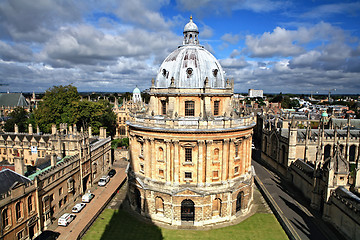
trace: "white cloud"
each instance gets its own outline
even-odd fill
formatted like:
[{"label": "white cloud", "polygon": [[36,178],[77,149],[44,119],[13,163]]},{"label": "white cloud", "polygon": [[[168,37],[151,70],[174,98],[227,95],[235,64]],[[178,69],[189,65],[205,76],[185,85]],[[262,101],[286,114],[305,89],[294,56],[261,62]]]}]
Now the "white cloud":
[{"label": "white cloud", "polygon": [[227,33],[225,34],[221,37],[221,41],[222,40],[226,42],[231,44],[235,44],[239,41],[240,37],[238,34]]}]

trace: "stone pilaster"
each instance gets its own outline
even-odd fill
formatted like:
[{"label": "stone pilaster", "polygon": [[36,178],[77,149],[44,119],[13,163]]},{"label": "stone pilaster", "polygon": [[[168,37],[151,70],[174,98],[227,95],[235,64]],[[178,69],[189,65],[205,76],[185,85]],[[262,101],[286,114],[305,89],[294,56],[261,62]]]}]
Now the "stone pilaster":
[{"label": "stone pilaster", "polygon": [[197,182],[199,186],[203,186],[204,181],[203,178],[203,162],[204,158],[203,153],[204,149],[204,140],[198,140],[198,155],[197,172]]},{"label": "stone pilaster", "polygon": [[228,176],[228,168],[229,150],[229,139],[224,139],[223,143],[222,154],[223,155],[222,160],[222,170],[221,179],[223,182],[227,180]]},{"label": "stone pilaster", "polygon": [[212,152],[211,153],[213,141],[211,140],[206,140],[206,160],[205,165],[206,163],[206,173],[205,171],[206,181],[205,179],[206,184],[212,183],[211,182],[211,174]]},{"label": "stone pilaster", "polygon": [[169,184],[171,180],[170,175],[171,177],[171,155],[170,142],[169,140],[165,140],[166,150],[166,156],[165,169],[166,167],[165,171],[166,177],[165,175],[166,183],[168,183]]},{"label": "stone pilaster", "polygon": [[173,181],[175,186],[179,184],[179,142],[180,141],[176,140],[174,142],[173,140],[174,148],[174,169],[173,167],[174,171],[173,175],[174,179]]}]

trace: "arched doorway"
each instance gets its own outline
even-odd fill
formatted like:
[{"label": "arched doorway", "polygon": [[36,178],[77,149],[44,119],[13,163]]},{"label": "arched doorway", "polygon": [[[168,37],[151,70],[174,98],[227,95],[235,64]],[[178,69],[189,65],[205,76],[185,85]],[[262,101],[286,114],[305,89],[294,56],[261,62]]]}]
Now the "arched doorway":
[{"label": "arched doorway", "polygon": [[140,191],[136,188],[134,188],[132,203],[136,210],[140,212],[141,210],[141,196]]},{"label": "arched doorway", "polygon": [[194,202],[192,200],[188,199],[184,200],[183,200],[181,204],[181,220],[184,221],[194,221],[195,211]]},{"label": "arched doorway", "polygon": [[236,212],[240,211],[242,206],[242,199],[244,194],[243,192],[239,192],[237,196],[236,203]]}]

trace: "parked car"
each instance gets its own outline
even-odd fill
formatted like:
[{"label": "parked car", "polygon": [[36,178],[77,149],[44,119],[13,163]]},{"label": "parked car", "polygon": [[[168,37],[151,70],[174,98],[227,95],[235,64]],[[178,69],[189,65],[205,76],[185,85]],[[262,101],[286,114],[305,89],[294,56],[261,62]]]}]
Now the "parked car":
[{"label": "parked car", "polygon": [[99,180],[98,185],[100,186],[104,186],[109,182],[110,178],[109,176],[102,176]]},{"label": "parked car", "polygon": [[111,169],[108,174],[108,175],[111,179],[116,173],[116,170],[115,169]]},{"label": "parked car", "polygon": [[84,202],[88,203],[93,199],[95,195],[94,194],[89,192],[89,193],[84,194],[82,197],[82,202]]},{"label": "parked car", "polygon": [[72,222],[75,218],[75,214],[66,213],[62,215],[58,220],[58,225],[61,226],[66,226]]},{"label": "parked car", "polygon": [[76,204],[72,209],[73,214],[74,213],[78,213],[87,205],[84,203],[80,203]]}]

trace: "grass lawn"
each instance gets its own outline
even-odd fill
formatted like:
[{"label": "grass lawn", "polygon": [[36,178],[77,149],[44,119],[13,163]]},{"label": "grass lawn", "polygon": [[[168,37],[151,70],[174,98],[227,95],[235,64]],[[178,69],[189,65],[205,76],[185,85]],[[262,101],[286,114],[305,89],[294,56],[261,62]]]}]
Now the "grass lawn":
[{"label": "grass lawn", "polygon": [[162,239],[167,240],[190,240],[215,239],[213,240],[253,239],[260,240],[265,239],[269,240],[282,239],[288,239],[285,233],[276,219],[273,214],[263,213],[257,213],[239,224],[227,227],[216,229],[203,231],[187,230],[173,230],[157,227],[157,226],[145,223],[138,220],[125,211],[119,210],[105,209],[83,238],[85,240],[98,240],[125,239],[138,240],[142,239],[151,240],[158,240]]}]

